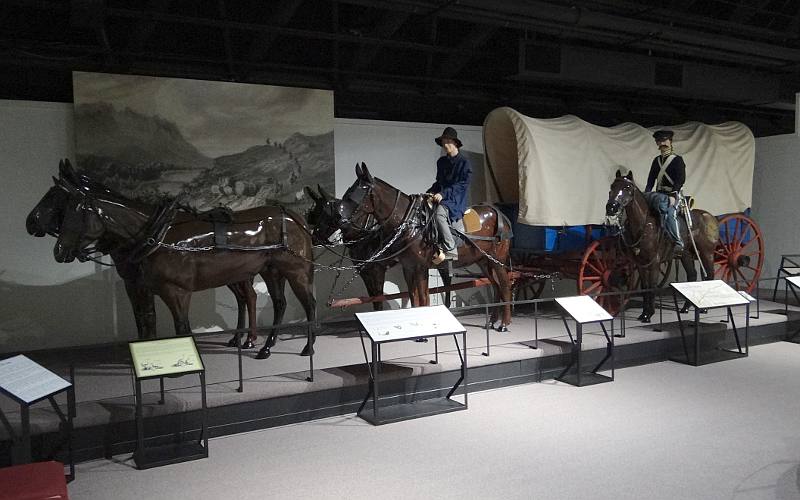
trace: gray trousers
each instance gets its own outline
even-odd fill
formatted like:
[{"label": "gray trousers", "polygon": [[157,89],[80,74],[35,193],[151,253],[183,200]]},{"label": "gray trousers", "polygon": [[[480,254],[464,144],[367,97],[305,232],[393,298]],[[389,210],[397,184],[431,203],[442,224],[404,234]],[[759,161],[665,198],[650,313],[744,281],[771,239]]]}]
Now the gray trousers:
[{"label": "gray trousers", "polygon": [[442,246],[442,251],[443,251],[452,255],[457,253],[455,240],[450,230],[448,209],[443,204],[437,204],[435,212],[435,218],[439,234],[439,240]]}]

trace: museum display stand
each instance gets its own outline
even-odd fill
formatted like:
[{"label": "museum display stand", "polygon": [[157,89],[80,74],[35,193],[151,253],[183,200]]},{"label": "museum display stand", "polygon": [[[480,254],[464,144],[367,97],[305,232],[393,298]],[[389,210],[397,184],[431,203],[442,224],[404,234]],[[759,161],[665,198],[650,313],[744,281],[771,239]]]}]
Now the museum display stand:
[{"label": "museum display stand", "polygon": [[[561,317],[570,339],[571,349],[571,360],[557,378],[555,379],[579,387],[614,381],[614,350],[613,317],[591,297],[586,295],[556,298],[556,302],[560,307],[562,312]],[[599,324],[606,338],[606,353],[602,360],[590,371],[584,371],[582,366],[583,358],[582,350],[583,338],[583,326],[594,323]],[[607,376],[597,373],[600,369],[610,358],[611,362],[611,375]],[[576,333],[574,337],[569,327],[566,315],[576,322]],[[604,321],[610,321],[612,335],[607,331]],[[575,371],[571,372],[572,366],[575,366]]]},{"label": "museum display stand", "polygon": [[[366,364],[369,372],[369,389],[357,412],[360,417],[374,425],[378,425],[432,415],[468,409],[468,403],[466,330],[444,305],[439,306],[357,313],[355,315],[359,323],[359,331]],[[380,393],[381,353],[381,346],[388,343],[430,337],[436,338],[452,335],[461,364],[459,377],[446,396],[390,405],[381,405]],[[459,402],[451,398],[462,383],[464,387],[464,403]],[[371,343],[371,362],[364,341],[365,332]],[[364,410],[370,398],[372,398],[372,410]],[[458,341],[459,334],[462,339],[462,346]]]},{"label": "museum display stand", "polygon": [[[781,261],[776,275],[775,284],[772,297],[772,302],[776,301],[776,297],[779,284],[781,278],[796,276],[800,276],[800,254],[783,254],[781,257]],[[795,299],[800,303],[800,298],[798,298],[796,291],[792,289]],[[788,303],[788,295],[786,295],[786,300]],[[787,294],[789,289],[784,289]]]},{"label": "museum display stand", "polygon": [[[199,459],[208,457],[207,398],[206,392],[205,369],[192,336],[185,336],[158,340],[129,342],[129,346],[134,369],[136,408],[135,413],[137,436],[137,445],[133,457],[138,469],[144,469]],[[142,381],[158,379],[160,384],[160,404],[164,403],[164,379],[197,374],[200,380],[201,400],[201,423],[200,436],[197,441],[182,441],[150,447],[145,446]],[[181,429],[180,435],[188,431]]]},{"label": "museum display stand", "polygon": [[[749,356],[749,325],[751,300],[756,300],[745,293],[738,292],[721,280],[695,282],[671,283],[682,343],[682,354],[670,358],[670,360],[694,366],[699,366],[711,363]],[[701,359],[700,338],[700,312],[720,308],[727,308],[727,322],[731,325],[737,349],[733,350],[719,347],[704,353]],[[690,354],[677,297],[678,294],[688,301],[694,309],[694,344],[693,353]],[[737,306],[746,306],[744,337],[744,347],[741,341],[731,308]]]},{"label": "museum display stand", "polygon": [[[800,275],[796,276],[789,276],[785,277],[786,287],[792,290],[792,292],[797,298],[797,290],[800,290]],[[795,330],[795,331],[788,334],[785,340],[789,342],[800,344],[800,338],[797,337],[800,335],[800,329]],[[788,321],[788,295],[786,296],[785,311]]]},{"label": "museum display stand", "polygon": [[[75,471],[72,444],[73,419],[76,413],[74,385],[23,355],[18,355],[0,361],[0,392],[20,404],[20,431],[18,435],[0,408],[0,420],[8,432],[13,442],[12,453],[12,463],[17,464],[29,464],[32,460],[31,446],[30,407],[42,401],[48,400],[59,419],[59,441],[53,446],[52,455],[58,453],[66,443],[69,472],[66,477],[69,482],[75,478]],[[54,398],[61,393],[66,393],[67,405],[66,414]]]}]

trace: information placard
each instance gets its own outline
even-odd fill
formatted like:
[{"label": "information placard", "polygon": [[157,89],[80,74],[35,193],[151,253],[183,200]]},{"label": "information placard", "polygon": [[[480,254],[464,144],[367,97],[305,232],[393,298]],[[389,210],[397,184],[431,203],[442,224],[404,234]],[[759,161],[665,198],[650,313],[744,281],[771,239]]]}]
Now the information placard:
[{"label": "information placard", "polygon": [[555,299],[558,304],[576,321],[581,324],[602,321],[611,320],[614,318],[591,297],[586,295],[580,296],[566,297],[560,297]]},{"label": "information placard", "polygon": [[792,276],[790,277],[786,277],[786,279],[789,283],[798,288],[800,288],[800,276]]},{"label": "information placard", "polygon": [[374,342],[383,342],[407,339],[428,335],[437,335],[451,333],[461,333],[466,330],[461,324],[443,304],[438,306],[420,307],[405,309],[356,313],[356,317]]},{"label": "information placard", "polygon": [[757,301],[756,300],[756,299],[749,294],[745,291],[744,292],[743,290],[738,292],[739,294],[750,302],[752,303]]},{"label": "information placard", "polygon": [[709,308],[744,305],[748,304],[749,300],[741,295],[726,283],[720,280],[707,281],[671,283],[671,286],[677,290],[680,294],[692,303],[695,307],[704,309]]},{"label": "information placard", "polygon": [[72,384],[22,354],[0,361],[0,388],[24,403],[28,404],[72,386]]},{"label": "information placard", "polygon": [[203,371],[204,367],[196,347],[193,337],[187,336],[147,341],[130,342],[129,346],[133,362],[136,378],[143,378],[157,376],[171,375],[188,372]]}]

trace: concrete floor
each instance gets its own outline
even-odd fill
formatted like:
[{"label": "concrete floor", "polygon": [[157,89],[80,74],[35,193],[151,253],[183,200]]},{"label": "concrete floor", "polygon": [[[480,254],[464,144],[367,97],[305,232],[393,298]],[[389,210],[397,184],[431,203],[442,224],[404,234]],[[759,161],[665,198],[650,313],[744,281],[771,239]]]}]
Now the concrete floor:
[{"label": "concrete floor", "polygon": [[616,382],[580,388],[549,381],[469,394],[469,410],[376,427],[352,414],[211,440],[209,459],[141,471],[135,470],[128,456],[78,464],[76,480],[68,486],[73,499],[193,498],[198,499],[300,498],[331,499],[387,498],[702,499],[800,499],[800,345],[780,342],[751,348],[751,357],[698,367],[665,362],[617,370]]}]

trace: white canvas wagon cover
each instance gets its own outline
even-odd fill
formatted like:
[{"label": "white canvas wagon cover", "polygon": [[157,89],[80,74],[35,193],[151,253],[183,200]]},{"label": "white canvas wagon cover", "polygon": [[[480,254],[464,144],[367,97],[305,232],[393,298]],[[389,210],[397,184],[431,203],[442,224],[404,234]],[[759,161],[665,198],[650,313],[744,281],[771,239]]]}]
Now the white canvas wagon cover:
[{"label": "white canvas wagon cover", "polygon": [[687,166],[684,193],[696,197],[696,206],[717,215],[742,211],[751,206],[752,184],[754,165],[754,137],[748,127],[738,122],[728,122],[717,125],[689,122],[681,125],[646,128],[630,122],[611,127],[596,126],[571,115],[549,119],[539,119],[525,116],[508,107],[500,107],[487,114],[483,127],[485,159],[492,172],[487,178],[487,195],[492,201],[519,202],[519,222],[532,225],[568,226],[603,223],[608,190],[617,170],[632,171],[637,185],[644,190],[651,162],[658,152],[652,137],[653,130],[668,129],[675,131],[673,143],[674,151],[683,157]]}]

